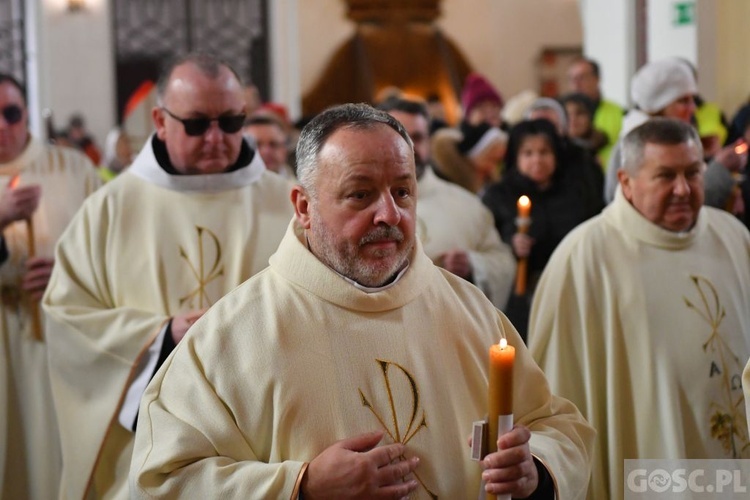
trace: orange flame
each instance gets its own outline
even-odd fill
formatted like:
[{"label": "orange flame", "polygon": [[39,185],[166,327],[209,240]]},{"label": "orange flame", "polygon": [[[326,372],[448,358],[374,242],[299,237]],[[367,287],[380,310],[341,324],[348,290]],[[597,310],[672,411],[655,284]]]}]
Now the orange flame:
[{"label": "orange flame", "polygon": [[20,176],[16,173],[11,179],[8,184],[8,185],[11,189],[15,189],[18,185],[20,181]]}]

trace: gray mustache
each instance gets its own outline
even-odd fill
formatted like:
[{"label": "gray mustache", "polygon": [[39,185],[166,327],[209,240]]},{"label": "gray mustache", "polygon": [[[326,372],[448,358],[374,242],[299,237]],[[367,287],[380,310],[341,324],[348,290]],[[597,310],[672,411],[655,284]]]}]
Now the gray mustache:
[{"label": "gray mustache", "polygon": [[385,227],[379,227],[364,236],[359,242],[360,246],[380,240],[388,239],[389,240],[394,240],[398,242],[402,242],[404,238],[403,232],[397,226],[389,226]]}]

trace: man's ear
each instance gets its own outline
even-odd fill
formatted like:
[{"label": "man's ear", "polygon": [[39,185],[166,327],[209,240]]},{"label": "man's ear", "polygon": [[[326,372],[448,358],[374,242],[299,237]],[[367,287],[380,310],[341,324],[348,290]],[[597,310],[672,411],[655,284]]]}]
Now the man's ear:
[{"label": "man's ear", "polygon": [[307,231],[310,227],[310,206],[311,202],[309,194],[306,191],[301,185],[296,185],[292,188],[291,195],[291,200],[295,210],[295,216],[302,227]]},{"label": "man's ear", "polygon": [[631,201],[632,197],[632,193],[631,184],[632,180],[629,174],[621,167],[617,172],[618,180],[622,189],[623,194],[628,201]]},{"label": "man's ear", "polygon": [[154,124],[156,131],[157,136],[161,141],[165,141],[166,132],[165,131],[165,119],[163,110],[159,107],[152,107],[152,120]]}]

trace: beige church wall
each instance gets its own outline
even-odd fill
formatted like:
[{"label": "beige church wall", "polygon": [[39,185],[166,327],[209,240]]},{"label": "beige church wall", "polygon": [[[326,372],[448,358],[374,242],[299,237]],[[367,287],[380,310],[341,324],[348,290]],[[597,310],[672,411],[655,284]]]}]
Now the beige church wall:
[{"label": "beige church wall", "polygon": [[443,0],[443,17],[439,22],[445,32],[456,41],[475,68],[486,75],[501,91],[506,98],[526,89],[539,91],[538,82],[537,60],[543,48],[561,48],[582,47],[581,19],[578,4],[575,0]]},{"label": "beige church wall", "polygon": [[699,41],[698,53],[699,83],[700,88],[705,97],[718,103],[730,120],[740,106],[747,102],[750,95],[750,53],[747,49],[746,33],[747,21],[750,17],[750,3],[746,0],[699,0],[697,4]]},{"label": "beige church wall", "polygon": [[346,18],[346,3],[342,0],[299,0],[298,4],[300,85],[302,94],[306,93],[315,85],[318,77],[323,71],[328,61],[332,56],[337,48],[345,42],[354,32],[354,23]]},{"label": "beige church wall", "polygon": [[[580,47],[582,43],[581,21],[577,0],[442,0],[443,15],[438,22],[446,35],[456,42],[475,69],[485,74],[501,91],[506,98],[528,88],[538,90],[536,63],[542,47]],[[354,23],[346,18],[346,8],[344,0],[299,0],[300,51],[299,55],[301,87],[303,94],[312,88],[332,54],[354,32]]]}]

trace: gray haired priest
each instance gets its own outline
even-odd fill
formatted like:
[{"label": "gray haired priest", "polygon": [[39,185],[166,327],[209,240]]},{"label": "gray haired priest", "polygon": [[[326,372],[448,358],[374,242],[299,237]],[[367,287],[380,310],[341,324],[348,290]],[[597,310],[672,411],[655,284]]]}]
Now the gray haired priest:
[{"label": "gray haired priest", "polygon": [[[314,499],[325,498],[476,498],[483,491],[523,498],[582,498],[588,485],[590,448],[594,433],[572,404],[551,394],[543,374],[530,357],[515,329],[478,288],[432,263],[415,237],[416,176],[413,144],[400,123],[386,113],[364,105],[347,104],[323,112],[304,128],[297,149],[299,183],[291,193],[296,214],[269,266],[222,299],[198,321],[151,382],[142,400],[131,472],[131,493],[135,498],[172,497],[186,492],[197,498]],[[488,412],[488,352],[503,336],[517,351],[514,378],[516,428],[498,439],[499,451],[487,455],[479,464],[470,460],[466,439],[473,423]]]},{"label": "gray haired priest", "polygon": [[625,491],[623,472],[626,459],[727,459],[750,458],[750,442],[741,382],[743,368],[750,355],[750,233],[736,217],[724,211],[703,205],[705,166],[700,138],[691,124],[667,118],[653,118],[626,134],[622,147],[623,166],[618,173],[619,184],[614,201],[598,216],[573,229],[556,249],[539,282],[533,302],[529,333],[529,349],[546,373],[554,392],[573,401],[597,431],[589,499],[622,499]]}]

